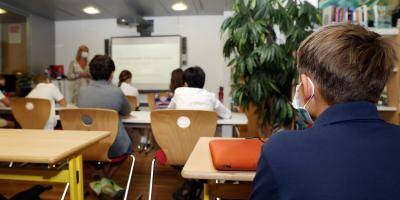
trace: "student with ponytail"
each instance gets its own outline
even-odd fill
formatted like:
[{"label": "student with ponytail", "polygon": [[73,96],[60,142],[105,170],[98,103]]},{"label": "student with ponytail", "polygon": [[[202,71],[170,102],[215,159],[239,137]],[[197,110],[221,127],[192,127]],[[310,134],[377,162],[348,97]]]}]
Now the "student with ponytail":
[{"label": "student with ponytail", "polygon": [[127,70],[123,70],[120,74],[119,77],[118,88],[119,86],[125,96],[134,96],[138,98],[139,97],[139,93],[137,88],[135,88],[132,84],[132,74],[131,72]]}]

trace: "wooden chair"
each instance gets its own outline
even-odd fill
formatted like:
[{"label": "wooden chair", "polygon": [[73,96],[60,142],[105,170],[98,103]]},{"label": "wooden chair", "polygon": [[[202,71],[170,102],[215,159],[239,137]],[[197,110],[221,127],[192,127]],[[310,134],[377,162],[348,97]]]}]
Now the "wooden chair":
[{"label": "wooden chair", "polygon": [[[147,96],[148,101],[148,105],[151,111],[155,110],[155,99],[156,93],[148,93]],[[159,97],[169,97],[169,93],[167,92],[161,92],[160,94],[159,92]]]},{"label": "wooden chair", "polygon": [[[151,112],[151,126],[154,137],[166,157],[166,164],[177,166],[183,166],[186,162],[200,137],[212,137],[215,135],[217,122],[217,114],[211,111],[189,110],[158,110]],[[152,198],[152,187],[155,164],[157,160],[153,158],[151,170],[150,183],[149,200]]]},{"label": "wooden chair", "polygon": [[136,110],[138,106],[138,102],[137,97],[133,96],[126,96],[126,97],[128,100],[131,106],[132,110],[133,111],[135,111]]},{"label": "wooden chair", "polygon": [[[110,131],[111,135],[104,139],[99,142],[83,152],[83,159],[86,161],[113,162],[113,159],[108,158],[108,152],[110,148],[114,142],[118,134],[119,116],[117,112],[113,110],[103,109],[93,109],[87,108],[85,109],[64,109],[59,111],[60,118],[62,126],[64,130],[74,130],[97,131]],[[134,166],[135,161],[135,157],[131,154],[132,161],[125,193],[124,199],[126,200],[128,195],[130,184]]]},{"label": "wooden chair", "polygon": [[11,98],[11,105],[12,113],[14,117],[23,129],[43,129],[49,119],[51,110],[51,105],[50,101],[46,99],[32,98]]}]

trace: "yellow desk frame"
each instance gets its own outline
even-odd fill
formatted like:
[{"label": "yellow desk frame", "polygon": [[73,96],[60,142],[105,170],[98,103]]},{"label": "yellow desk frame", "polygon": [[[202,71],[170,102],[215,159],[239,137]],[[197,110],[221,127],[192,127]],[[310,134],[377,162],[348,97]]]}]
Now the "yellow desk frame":
[{"label": "yellow desk frame", "polygon": [[68,161],[68,169],[58,171],[50,170],[45,170],[15,169],[0,169],[0,179],[7,180],[32,181],[44,182],[61,183],[69,183],[70,189],[70,200],[84,200],[83,183],[83,166],[82,153],[71,157]]}]

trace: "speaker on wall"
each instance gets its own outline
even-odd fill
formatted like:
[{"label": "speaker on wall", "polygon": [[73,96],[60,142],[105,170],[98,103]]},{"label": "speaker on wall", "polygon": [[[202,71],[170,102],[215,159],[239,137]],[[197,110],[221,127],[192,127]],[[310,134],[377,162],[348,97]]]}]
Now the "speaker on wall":
[{"label": "speaker on wall", "polygon": [[105,55],[110,56],[110,52],[111,54],[110,49],[110,40],[109,39],[105,39],[104,42],[104,51]]}]

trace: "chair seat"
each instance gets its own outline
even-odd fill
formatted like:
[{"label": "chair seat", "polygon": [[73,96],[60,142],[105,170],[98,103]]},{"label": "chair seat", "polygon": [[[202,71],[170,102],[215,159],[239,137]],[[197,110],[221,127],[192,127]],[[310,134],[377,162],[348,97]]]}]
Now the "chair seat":
[{"label": "chair seat", "polygon": [[156,151],[154,155],[155,160],[156,158],[157,163],[164,165],[167,163],[167,157],[165,153],[161,148],[160,150]]}]

